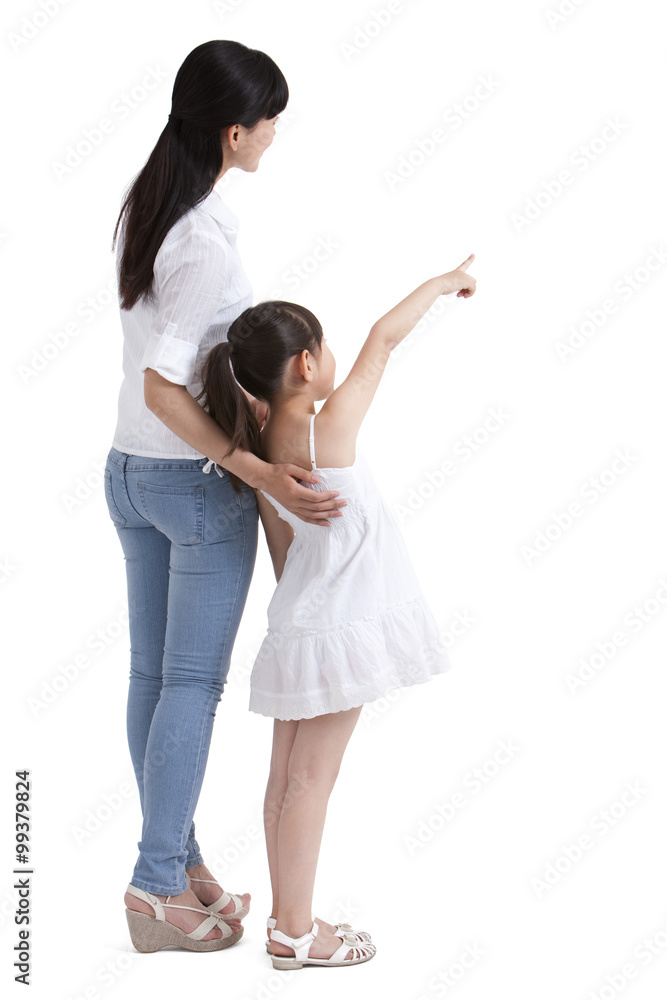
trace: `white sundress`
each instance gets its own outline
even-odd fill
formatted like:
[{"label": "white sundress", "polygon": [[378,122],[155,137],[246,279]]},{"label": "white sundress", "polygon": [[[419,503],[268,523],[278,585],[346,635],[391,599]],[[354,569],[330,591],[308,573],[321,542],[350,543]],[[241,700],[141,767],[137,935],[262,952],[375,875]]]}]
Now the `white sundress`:
[{"label": "white sundress", "polygon": [[374,701],[397,688],[427,681],[451,667],[436,620],[421,590],[400,526],[379,491],[364,456],[358,451],[353,466],[318,468],[315,462],[313,413],[310,423],[310,454],[312,467],[321,481],[303,484],[317,491],[339,490],[348,505],[342,508],[343,516],[330,518],[330,528],[308,523],[290,512],[265,491],[261,492],[296,532],[286,556],[284,569],[267,609],[268,628],[253,665],[250,681],[249,711],[283,720],[303,719],[340,711]]}]

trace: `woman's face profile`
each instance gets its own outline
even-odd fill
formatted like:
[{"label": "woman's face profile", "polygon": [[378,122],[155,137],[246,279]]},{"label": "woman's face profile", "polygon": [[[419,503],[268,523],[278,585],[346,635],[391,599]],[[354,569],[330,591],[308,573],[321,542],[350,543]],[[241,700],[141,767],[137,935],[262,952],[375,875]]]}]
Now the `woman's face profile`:
[{"label": "woman's face profile", "polygon": [[[230,165],[248,172],[256,171],[263,153],[271,144],[275,135],[275,128],[279,115],[273,118],[261,120],[254,128],[250,130],[241,125],[231,127],[223,132],[223,161]],[[236,150],[231,144],[233,140]]]}]

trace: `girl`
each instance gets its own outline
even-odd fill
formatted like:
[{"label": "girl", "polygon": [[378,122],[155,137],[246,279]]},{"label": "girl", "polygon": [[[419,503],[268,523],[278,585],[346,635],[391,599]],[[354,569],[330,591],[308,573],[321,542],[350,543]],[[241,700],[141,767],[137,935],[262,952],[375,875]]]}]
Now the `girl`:
[{"label": "girl", "polygon": [[[324,535],[327,517],[341,517],[334,491],[315,494],[296,478],[311,476],[307,467],[268,463],[236,442],[232,457],[229,438],[193,398],[201,390],[200,369],[207,352],[224,337],[230,322],[252,303],[252,290],[236,246],[239,221],[213,186],[231,167],[254,173],[274,137],[276,120],[289,98],[284,74],[267,54],[233,41],[210,40],[192,49],[175,76],[169,120],[123,203],[116,228],[119,239],[117,270],[123,337],[123,382],[119,392],[117,422],[105,469],[106,501],[126,562],[131,650],[126,733],[143,815],[139,854],[125,896],[126,915],[134,947],[149,953],[172,943],[197,952],[225,949],[240,939],[251,896],[227,893],[212,878],[195,835],[194,814],[203,781],[214,720],[229,669],[231,653],[253,573],[258,535],[257,487],[264,488],[296,516]],[[248,403],[261,426],[267,405],[251,398]]]},{"label": "girl", "polygon": [[[230,326],[227,341],[216,346],[205,359],[202,384],[208,412],[234,440],[258,450],[269,462],[291,461],[317,471],[321,481],[311,489],[342,488],[348,501],[344,514],[324,533],[300,520],[261,488],[255,492],[278,583],[268,609],[268,628],[251,673],[250,710],[274,718],[273,748],[264,808],[265,832],[273,895],[267,946],[275,969],[298,969],[305,965],[349,965],[368,961],[376,952],[368,934],[311,917],[315,874],[327,805],[347,745],[364,703],[373,701],[395,688],[423,682],[451,667],[440,642],[437,624],[419,586],[400,528],[379,493],[365,458],[355,450],[358,431],[374,396],[391,350],[400,343],[441,294],[473,295],[476,283],[466,272],[474,258],[473,253],[457,269],[426,281],[374,324],[347,378],[334,390],[335,361],[317,318],[305,307],[282,301],[267,301],[245,310]],[[268,404],[270,413],[261,435],[242,389]],[[314,403],[326,399],[317,415]]]}]

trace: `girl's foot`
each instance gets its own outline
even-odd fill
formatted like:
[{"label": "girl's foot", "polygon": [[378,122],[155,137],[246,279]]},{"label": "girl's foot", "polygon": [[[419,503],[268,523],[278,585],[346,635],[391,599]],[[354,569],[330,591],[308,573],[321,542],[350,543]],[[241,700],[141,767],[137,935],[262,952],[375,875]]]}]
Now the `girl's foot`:
[{"label": "girl's foot", "polygon": [[[208,907],[223,895],[223,890],[204,864],[190,868],[186,869],[188,875],[194,879],[213,879],[215,884],[207,882],[195,882],[192,889],[200,903]],[[250,893],[238,894],[244,908],[248,905],[251,899]],[[227,914],[233,912],[235,907],[234,901],[230,900],[221,912]]]},{"label": "girl's foot", "polygon": [[[201,910],[202,917],[191,910],[184,910],[173,908],[168,905],[165,909],[165,920],[187,933],[193,930],[202,923],[205,918],[211,915],[209,911],[204,908],[192,890],[188,888],[184,893],[169,896],[169,903],[186,906],[191,906]],[[126,891],[124,898],[125,905],[128,909],[154,916],[156,912],[150,904]],[[203,937],[205,941],[222,937],[221,927],[215,926]],[[242,926],[240,921],[226,921],[234,932],[238,931]],[[166,902],[168,895],[153,893],[162,903]]]},{"label": "girl's foot", "polygon": [[[318,934],[308,950],[308,958],[329,959],[341,946],[341,937],[333,935],[319,926]],[[270,940],[271,953],[277,956],[294,957],[295,953],[294,949],[278,941]],[[294,927],[278,928],[290,937],[297,938],[308,932],[312,927],[312,921],[311,926],[306,929]],[[344,956],[343,961],[351,960],[354,956],[352,947]],[[319,924],[316,918],[315,922]]]}]

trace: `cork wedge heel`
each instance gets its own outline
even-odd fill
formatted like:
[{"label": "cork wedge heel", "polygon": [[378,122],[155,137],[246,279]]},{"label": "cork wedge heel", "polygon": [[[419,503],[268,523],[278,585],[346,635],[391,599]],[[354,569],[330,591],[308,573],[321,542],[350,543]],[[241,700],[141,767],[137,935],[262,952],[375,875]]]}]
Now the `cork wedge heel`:
[{"label": "cork wedge heel", "polygon": [[[174,945],[193,951],[205,952],[222,950],[235,944],[243,935],[244,927],[234,933],[228,924],[215,915],[210,913],[193,931],[187,933],[166,920],[165,907],[188,909],[201,913],[199,908],[169,903],[170,895],[164,903],[154,895],[129,883],[127,889],[129,893],[149,903],[155,911],[154,916],[132,910],[126,907],[126,916],[131,939],[136,950],[143,953],[151,953],[168,946]],[[201,939],[215,926],[220,926],[222,937],[205,941]]]}]

